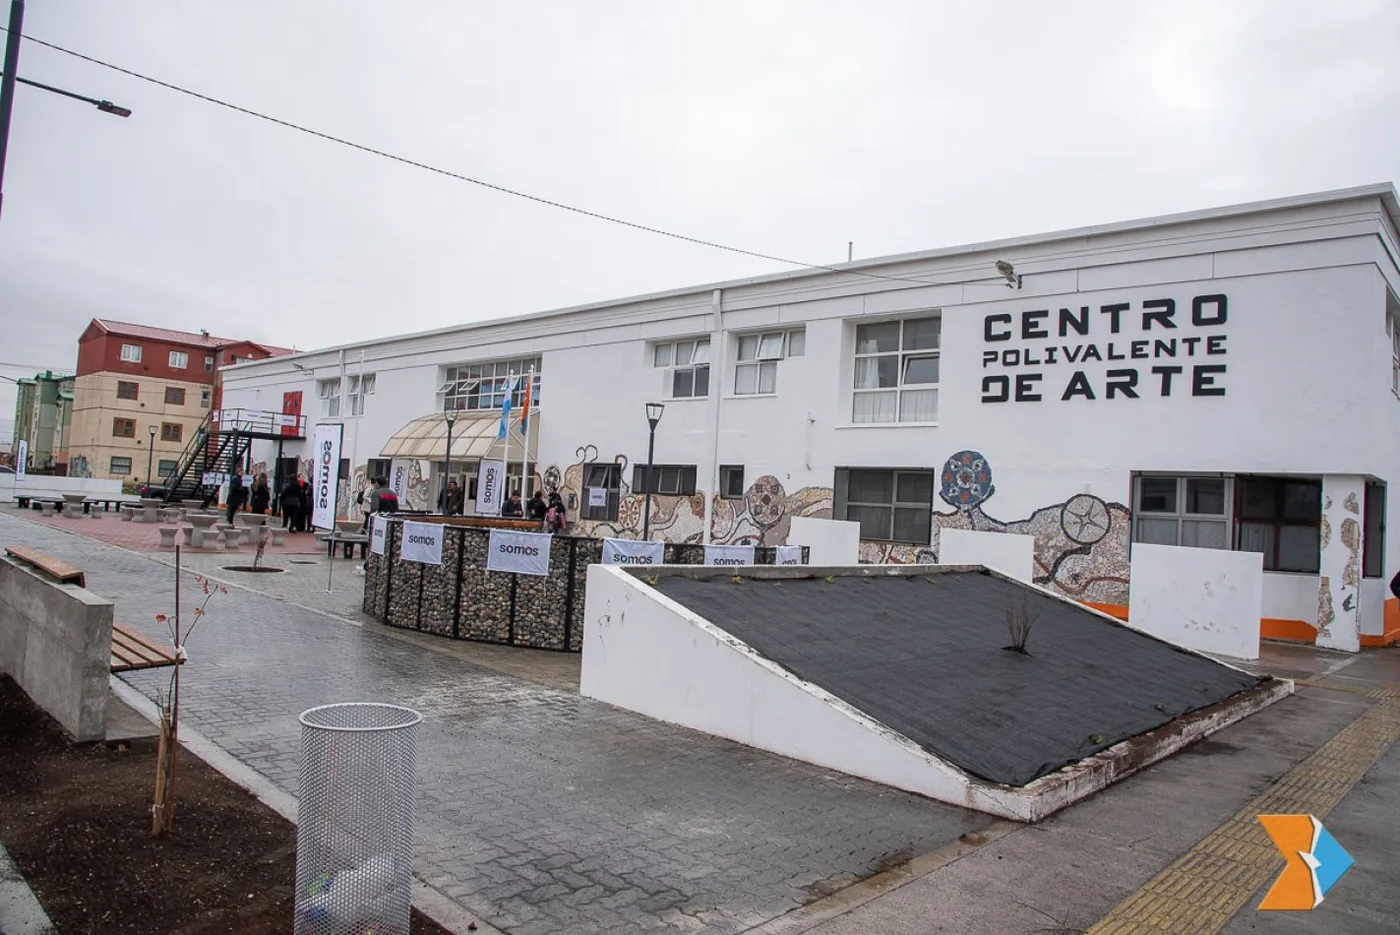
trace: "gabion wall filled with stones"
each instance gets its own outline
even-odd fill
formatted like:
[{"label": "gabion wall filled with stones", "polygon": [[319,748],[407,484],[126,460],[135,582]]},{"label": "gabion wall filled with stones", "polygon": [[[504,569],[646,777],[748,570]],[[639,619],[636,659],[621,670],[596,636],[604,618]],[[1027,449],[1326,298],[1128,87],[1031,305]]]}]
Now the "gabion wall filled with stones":
[{"label": "gabion wall filled with stones", "polygon": [[[582,643],[587,567],[602,560],[602,539],[553,535],[547,576],[489,572],[486,565],[490,526],[445,523],[441,566],[403,560],[400,556],[403,521],[396,518],[388,523],[383,555],[369,554],[366,570],[363,611],[388,625],[462,639],[577,652]],[[664,557],[667,564],[704,564],[703,544],[666,544]],[[755,564],[774,564],[776,551],[774,547],[755,547]],[[539,531],[534,524],[510,523],[511,528]],[[410,517],[416,521],[434,521],[428,517]],[[808,561],[808,549],[803,548],[803,563]]]}]

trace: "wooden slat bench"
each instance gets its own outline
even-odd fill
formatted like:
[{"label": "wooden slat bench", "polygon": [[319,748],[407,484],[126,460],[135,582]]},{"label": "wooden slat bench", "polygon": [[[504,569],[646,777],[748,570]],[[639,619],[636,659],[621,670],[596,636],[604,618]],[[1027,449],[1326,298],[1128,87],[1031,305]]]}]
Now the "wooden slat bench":
[{"label": "wooden slat bench", "polygon": [[172,649],[155,643],[123,624],[113,622],[113,629],[110,660],[110,671],[117,672],[174,665],[178,663]]},{"label": "wooden slat bench", "polygon": [[80,587],[86,588],[84,572],[74,565],[52,557],[27,546],[8,546],[4,549],[7,555],[36,569],[53,578],[60,583],[75,583]]}]

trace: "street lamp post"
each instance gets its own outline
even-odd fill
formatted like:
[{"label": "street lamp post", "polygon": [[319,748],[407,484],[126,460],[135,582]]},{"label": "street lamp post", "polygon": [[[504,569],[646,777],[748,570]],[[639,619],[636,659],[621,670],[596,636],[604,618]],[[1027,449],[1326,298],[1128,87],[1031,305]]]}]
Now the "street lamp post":
[{"label": "street lamp post", "polygon": [[149,430],[148,463],[148,468],[146,476],[146,493],[148,497],[151,495],[151,474],[153,455],[153,450],[157,429],[155,425],[150,425]]},{"label": "street lamp post", "polygon": [[643,540],[649,539],[649,525],[653,487],[653,468],[655,432],[664,410],[664,405],[660,403],[647,403],[645,407],[650,432],[649,437],[648,455],[646,477],[646,495],[644,511],[644,517]]},{"label": "street lamp post", "polygon": [[449,515],[451,506],[447,486],[451,480],[451,453],[452,431],[455,418],[455,410],[448,409],[444,416],[447,428],[446,439],[445,466],[445,475],[444,484],[441,495],[442,501],[442,515]]}]

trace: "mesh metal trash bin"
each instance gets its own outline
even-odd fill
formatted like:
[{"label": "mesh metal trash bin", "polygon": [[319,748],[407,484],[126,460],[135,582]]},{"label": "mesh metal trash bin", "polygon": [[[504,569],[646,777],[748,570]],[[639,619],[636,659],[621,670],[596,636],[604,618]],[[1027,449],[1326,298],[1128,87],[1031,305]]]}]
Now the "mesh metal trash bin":
[{"label": "mesh metal trash bin", "polygon": [[421,714],[403,706],[373,703],[346,703],[315,707],[302,714],[302,754],[296,873],[295,935],[409,935],[412,853],[416,825],[417,747]]}]

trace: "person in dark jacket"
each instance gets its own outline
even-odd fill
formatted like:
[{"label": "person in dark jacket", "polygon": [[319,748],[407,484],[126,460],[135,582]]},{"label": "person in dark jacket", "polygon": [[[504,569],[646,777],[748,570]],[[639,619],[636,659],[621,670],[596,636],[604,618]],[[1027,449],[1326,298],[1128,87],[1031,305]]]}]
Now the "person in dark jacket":
[{"label": "person in dark jacket", "polygon": [[520,497],[520,493],[516,492],[509,497],[503,506],[502,515],[505,518],[521,518],[523,515],[523,508]]},{"label": "person in dark jacket", "polygon": [[227,500],[227,508],[226,519],[227,523],[232,524],[236,513],[242,508],[246,501],[247,495],[247,489],[244,484],[241,468],[235,468],[234,472],[230,479]]},{"label": "person in dark jacket", "polygon": [[541,492],[537,490],[530,499],[527,506],[527,514],[530,519],[538,521],[543,521],[548,510],[548,506],[545,501]]},{"label": "person in dark jacket", "polygon": [[270,504],[271,496],[266,473],[260,473],[253,484],[250,500],[251,512],[258,515],[266,515]]},{"label": "person in dark jacket", "polygon": [[1400,600],[1400,572],[1399,572],[1390,580],[1389,588],[1393,596]]},{"label": "person in dark jacket", "polygon": [[314,503],[313,488],[311,482],[299,474],[297,479],[300,491],[302,507],[300,516],[301,520],[299,531],[305,533],[314,531],[313,521]]},{"label": "person in dark jacket", "polygon": [[300,475],[290,479],[281,492],[280,497],[280,504],[289,532],[295,533],[303,530],[303,512],[305,504],[302,489]]}]

